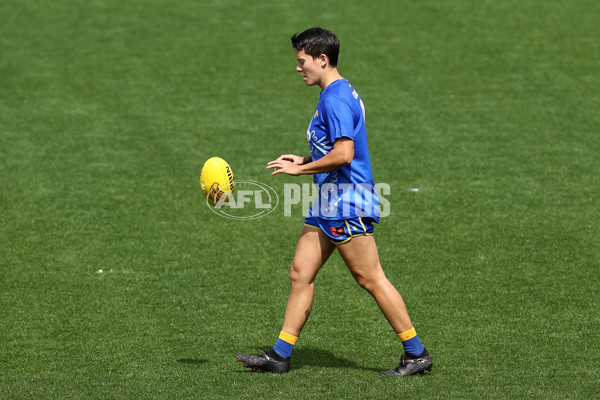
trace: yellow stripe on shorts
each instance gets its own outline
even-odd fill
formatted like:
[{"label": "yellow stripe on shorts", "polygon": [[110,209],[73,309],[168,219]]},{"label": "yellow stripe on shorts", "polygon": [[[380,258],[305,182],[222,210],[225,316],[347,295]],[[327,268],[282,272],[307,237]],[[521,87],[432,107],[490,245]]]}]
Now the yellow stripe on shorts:
[{"label": "yellow stripe on shorts", "polygon": [[364,224],[363,223],[362,218],[360,217],[358,217],[358,219],[363,229],[363,231],[366,235],[367,234],[367,230]]}]

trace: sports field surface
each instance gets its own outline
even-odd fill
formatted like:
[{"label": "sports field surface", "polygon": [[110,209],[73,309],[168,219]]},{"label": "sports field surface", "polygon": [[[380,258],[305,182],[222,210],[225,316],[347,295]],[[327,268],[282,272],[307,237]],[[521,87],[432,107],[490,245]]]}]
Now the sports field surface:
[{"label": "sports field surface", "polygon": [[[0,0],[0,399],[591,399],[600,397],[600,7],[599,1],[469,0],[443,1],[246,1]],[[332,30],[341,38],[340,73],[351,81],[366,104],[370,151],[376,182],[390,184],[390,214],[375,230],[383,268],[404,297],[419,336],[435,359],[431,374],[406,378],[381,378],[377,372],[397,366],[403,348],[372,299],[354,281],[336,252],[318,276],[314,310],[294,352],[289,375],[249,373],[234,357],[234,352],[260,353],[259,346],[272,347],[280,329],[289,287],[287,271],[304,218],[298,206],[286,217],[282,205],[264,218],[242,221],[219,217],[207,207],[197,182],[205,159],[218,155],[230,163],[238,180],[253,180],[269,185],[283,198],[285,183],[311,183],[311,177],[270,176],[265,164],[283,153],[308,154],[305,132],[319,96],[319,88],[307,88],[298,74],[289,36],[317,24]]]}]

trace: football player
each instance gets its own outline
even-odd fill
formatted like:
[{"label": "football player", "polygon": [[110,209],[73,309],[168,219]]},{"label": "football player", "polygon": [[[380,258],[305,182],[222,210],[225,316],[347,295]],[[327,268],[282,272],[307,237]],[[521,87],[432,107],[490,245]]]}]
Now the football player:
[{"label": "football player", "polygon": [[381,375],[404,376],[430,371],[433,365],[430,355],[421,342],[409,317],[403,298],[387,278],[380,263],[376,243],[373,236],[374,224],[380,221],[379,199],[375,191],[367,141],[364,105],[356,90],[338,71],[339,40],[334,33],[315,26],[291,38],[297,61],[296,70],[308,86],[318,86],[321,90],[320,97],[307,131],[310,156],[285,154],[268,163],[268,168],[273,170],[272,175],[283,174],[294,176],[309,174],[313,176],[319,193],[305,220],[290,269],[291,287],[280,336],[272,348],[259,355],[236,353],[237,359],[247,367],[257,370],[276,373],[288,373],[293,348],[311,312],[316,276],[331,254],[337,250],[358,284],[372,296],[401,341],[405,350],[399,365],[394,369],[383,371]]}]

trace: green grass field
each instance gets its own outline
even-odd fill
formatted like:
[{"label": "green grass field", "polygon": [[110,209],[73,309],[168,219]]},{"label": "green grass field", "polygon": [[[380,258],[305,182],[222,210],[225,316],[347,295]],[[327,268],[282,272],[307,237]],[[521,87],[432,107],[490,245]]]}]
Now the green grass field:
[{"label": "green grass field", "polygon": [[[416,399],[591,399],[600,397],[600,98],[600,4],[595,1],[348,1],[224,1],[1,0],[0,35],[0,399]],[[390,214],[375,232],[384,268],[405,299],[419,335],[434,357],[435,367],[430,375],[399,379],[382,379],[376,372],[396,366],[403,347],[368,294],[358,287],[336,253],[319,275],[313,314],[296,347],[289,375],[249,374],[233,357],[235,351],[252,352],[273,344],[280,329],[289,287],[287,271],[302,224],[301,209],[286,218],[281,207],[261,220],[237,221],[219,217],[208,209],[198,187],[199,172],[207,158],[220,155],[231,163],[237,178],[265,182],[282,195],[285,183],[309,183],[311,178],[271,177],[265,163],[283,153],[307,154],[305,132],[319,95],[318,88],[306,88],[297,73],[289,36],[317,24],[335,31],[341,39],[340,72],[354,84],[366,104],[371,155],[376,181],[391,184]]]}]

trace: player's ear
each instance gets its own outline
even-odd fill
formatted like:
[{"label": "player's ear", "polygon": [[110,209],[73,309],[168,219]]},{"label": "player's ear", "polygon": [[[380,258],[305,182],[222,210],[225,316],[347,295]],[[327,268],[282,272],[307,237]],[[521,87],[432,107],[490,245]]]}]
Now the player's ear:
[{"label": "player's ear", "polygon": [[319,57],[319,62],[322,68],[326,67],[328,64],[328,59],[327,55],[323,53]]}]

